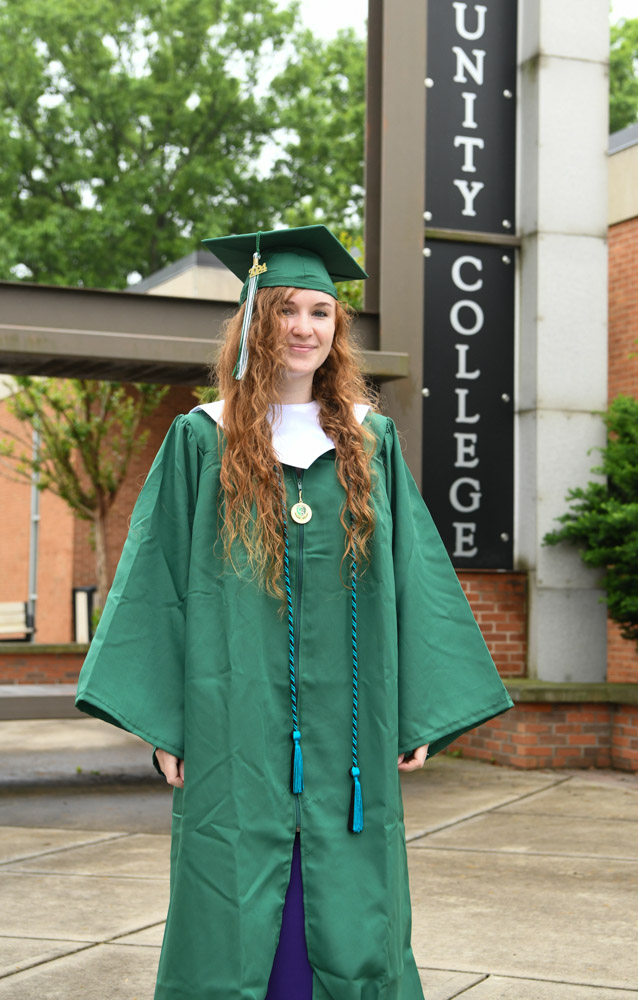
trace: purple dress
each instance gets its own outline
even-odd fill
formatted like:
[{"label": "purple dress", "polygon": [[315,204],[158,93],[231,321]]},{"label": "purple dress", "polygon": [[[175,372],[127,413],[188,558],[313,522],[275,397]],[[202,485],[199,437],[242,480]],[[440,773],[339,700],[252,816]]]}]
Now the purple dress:
[{"label": "purple dress", "polygon": [[272,968],[265,1000],[312,1000],[312,971],[308,958],[305,935],[304,920],[303,890],[301,872],[300,836],[297,832],[294,844],[290,881],[286,894],[279,941]]}]

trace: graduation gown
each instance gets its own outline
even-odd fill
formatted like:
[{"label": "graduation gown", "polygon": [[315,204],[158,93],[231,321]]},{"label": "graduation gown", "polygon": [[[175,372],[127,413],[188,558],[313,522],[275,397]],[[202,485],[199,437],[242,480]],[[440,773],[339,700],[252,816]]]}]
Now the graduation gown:
[{"label": "graduation gown", "polygon": [[[307,950],[313,973],[313,1000],[421,1000],[423,994],[410,942],[411,920],[405,837],[397,755],[429,742],[433,755],[462,733],[511,707],[511,701],[495,669],[441,541],[402,456],[394,422],[375,413],[364,417],[377,439],[373,467],[376,522],[368,568],[358,581],[358,746],[365,828],[357,835],[346,829],[351,795],[352,677],[350,593],[340,575],[345,533],[338,519],[345,495],[336,477],[334,449],[323,454],[303,473],[303,493],[314,514],[303,527],[289,519],[290,571],[297,638],[297,694],[305,786],[302,795],[291,794],[291,708],[287,624],[279,604],[251,579],[237,551],[238,573],[223,563],[217,538],[220,461],[217,426],[205,412],[176,417],[156,458],[134,509],[129,534],[106,605],[79,680],[76,706],[185,759],[185,787],[173,791],[170,904],[156,987],[156,1000],[264,1000],[278,939],[296,829],[300,825]],[[284,467],[288,508],[297,498],[295,469]]]}]

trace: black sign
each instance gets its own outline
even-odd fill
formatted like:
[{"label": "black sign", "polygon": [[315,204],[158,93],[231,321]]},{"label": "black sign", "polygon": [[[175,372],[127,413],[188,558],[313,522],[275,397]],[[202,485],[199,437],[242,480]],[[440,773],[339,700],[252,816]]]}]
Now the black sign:
[{"label": "black sign", "polygon": [[431,0],[428,4],[428,30],[426,112],[426,225],[430,227],[512,234],[514,230],[515,198],[515,151],[517,35],[517,0],[485,0],[481,3]]},{"label": "black sign", "polygon": [[423,472],[422,493],[453,562],[458,567],[511,568],[513,556],[513,342],[515,252],[496,246],[432,240],[426,246],[423,441]]}]

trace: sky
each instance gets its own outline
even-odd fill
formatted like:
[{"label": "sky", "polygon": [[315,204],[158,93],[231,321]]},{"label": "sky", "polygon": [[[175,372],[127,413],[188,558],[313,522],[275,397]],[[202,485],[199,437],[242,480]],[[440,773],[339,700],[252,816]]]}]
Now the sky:
[{"label": "sky", "polygon": [[615,22],[622,17],[627,19],[638,18],[638,0],[613,0],[612,5],[611,20]]},{"label": "sky", "polygon": [[[353,26],[359,35],[365,35],[365,26],[369,0],[301,0],[301,11],[304,24],[323,37],[332,37],[338,29]],[[628,18],[638,18],[638,0],[612,0],[611,20],[615,22],[621,17]],[[285,4],[286,0],[280,0],[281,6]]]},{"label": "sky", "polygon": [[[301,0],[300,6],[303,24],[323,38],[333,37],[339,29],[353,26],[361,37],[365,36],[368,5],[368,0]],[[287,6],[286,0],[280,0],[280,6]]]}]

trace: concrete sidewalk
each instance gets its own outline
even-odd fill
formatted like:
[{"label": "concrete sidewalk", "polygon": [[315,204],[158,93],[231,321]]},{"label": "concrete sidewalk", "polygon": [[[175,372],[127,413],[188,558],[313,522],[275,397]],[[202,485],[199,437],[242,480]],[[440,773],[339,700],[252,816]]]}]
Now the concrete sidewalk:
[{"label": "concrete sidewalk", "polygon": [[[406,777],[403,784],[413,907],[413,943],[427,1000],[629,1000],[638,996],[638,776],[609,772],[522,772],[454,758],[433,758],[422,771]],[[168,896],[170,793],[150,769],[148,748],[138,740],[92,719],[5,722],[0,727],[0,1000],[151,1000]]]}]

